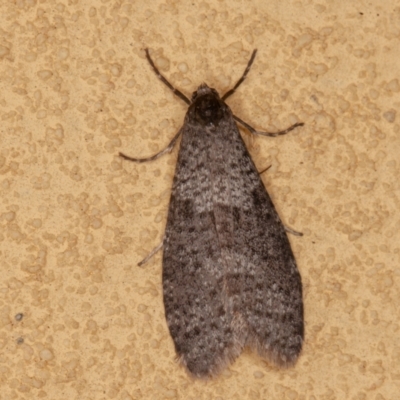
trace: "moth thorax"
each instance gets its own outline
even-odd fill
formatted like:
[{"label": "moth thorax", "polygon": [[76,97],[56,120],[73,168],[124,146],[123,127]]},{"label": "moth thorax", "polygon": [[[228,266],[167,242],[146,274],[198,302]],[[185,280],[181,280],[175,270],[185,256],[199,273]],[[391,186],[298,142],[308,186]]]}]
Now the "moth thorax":
[{"label": "moth thorax", "polygon": [[219,121],[223,118],[224,114],[224,102],[211,92],[205,95],[198,97],[195,101],[193,105],[196,119],[205,124],[210,124],[217,125]]}]

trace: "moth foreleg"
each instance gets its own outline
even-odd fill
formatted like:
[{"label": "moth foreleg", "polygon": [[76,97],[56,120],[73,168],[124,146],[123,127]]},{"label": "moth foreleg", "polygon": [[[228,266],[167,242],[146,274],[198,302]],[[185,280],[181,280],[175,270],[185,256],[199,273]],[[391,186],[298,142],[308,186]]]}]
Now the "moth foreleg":
[{"label": "moth foreleg", "polygon": [[293,125],[286,129],[281,131],[275,132],[267,132],[259,131],[255,129],[251,126],[242,120],[238,117],[234,115],[234,119],[253,134],[265,136],[274,137],[286,134],[296,128],[305,124],[301,122],[293,124]]},{"label": "moth foreleg", "polygon": [[162,150],[154,155],[146,158],[135,158],[128,156],[121,152],[119,152],[119,156],[129,161],[141,163],[143,162],[152,161],[157,159],[163,155],[172,151],[173,148],[182,132],[182,129],[178,131],[178,132],[171,141],[166,148]]}]

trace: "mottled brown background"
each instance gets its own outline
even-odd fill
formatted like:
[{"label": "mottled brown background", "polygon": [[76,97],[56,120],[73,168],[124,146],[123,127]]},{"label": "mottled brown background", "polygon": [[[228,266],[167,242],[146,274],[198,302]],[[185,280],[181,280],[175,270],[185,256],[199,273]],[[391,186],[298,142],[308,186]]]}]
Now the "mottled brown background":
[{"label": "mottled brown background", "polygon": [[[1,2],[0,9],[0,387],[1,399],[291,399],[351,399],[396,400],[400,391],[399,289],[400,273],[400,127],[397,112],[400,102],[400,8],[392,1],[207,1],[53,1],[17,0]],[[303,353],[294,369],[279,370],[247,350],[223,375],[209,382],[192,381],[174,359],[174,348],[163,317],[160,252],[143,268],[135,266],[162,239],[177,150],[152,163],[136,165],[117,158],[118,151],[145,158],[166,146],[183,122],[186,107],[155,77],[144,56],[144,47],[149,47],[157,64],[171,82],[189,96],[203,80],[223,93],[239,78],[254,47],[260,51],[248,79],[228,102],[236,114],[258,128],[281,130],[299,119],[307,125],[281,138],[269,139],[242,133],[259,169],[273,165],[262,177],[285,224],[304,233],[303,238],[289,236],[304,282],[306,339]]]}]

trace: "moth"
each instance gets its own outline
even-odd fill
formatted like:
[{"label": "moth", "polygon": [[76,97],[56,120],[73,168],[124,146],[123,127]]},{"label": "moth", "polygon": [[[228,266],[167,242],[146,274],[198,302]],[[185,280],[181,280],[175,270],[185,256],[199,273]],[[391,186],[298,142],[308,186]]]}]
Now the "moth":
[{"label": "moth", "polygon": [[142,263],[163,246],[163,268],[162,275],[165,315],[178,358],[191,376],[198,378],[208,378],[216,375],[237,358],[246,345],[277,365],[285,367],[293,365],[301,352],[304,334],[302,287],[301,279],[286,232],[239,132],[237,122],[253,134],[273,137],[286,134],[304,123],[297,123],[285,130],[275,133],[258,131],[232,113],[225,100],[233,94],[246,77],[258,51],[254,50],[243,74],[234,87],[222,96],[204,83],[199,86],[190,99],[172,86],[158,70],[146,49],[146,58],[159,79],[189,106],[183,125],[165,149],[149,158],[135,158],[119,153],[122,158],[135,162],[153,161],[171,150],[182,136],[170,200],[165,236],[162,243]]}]

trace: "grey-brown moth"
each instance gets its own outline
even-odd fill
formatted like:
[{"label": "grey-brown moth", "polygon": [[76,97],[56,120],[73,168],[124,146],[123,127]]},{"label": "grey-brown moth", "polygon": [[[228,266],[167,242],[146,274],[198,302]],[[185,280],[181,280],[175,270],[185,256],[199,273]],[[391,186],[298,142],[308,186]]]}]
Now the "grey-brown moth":
[{"label": "grey-brown moth", "polygon": [[158,77],[181,99],[189,105],[182,127],[166,148],[152,157],[140,159],[120,154],[124,159],[136,162],[151,161],[172,150],[178,139],[182,136],[171,195],[163,248],[163,292],[166,320],[180,361],[192,376],[202,378],[214,376],[239,356],[246,345],[279,366],[291,366],[297,359],[302,347],[304,332],[302,290],[301,279],[286,232],[239,132],[237,122],[252,133],[267,136],[283,135],[303,124],[297,123],[285,130],[274,133],[257,131],[232,113],[225,101],[245,79],[256,56],[254,49],[245,71],[234,87],[221,97],[215,89],[202,83],[189,100],[183,93],[173,87],[159,72],[146,49],[146,57]]}]

